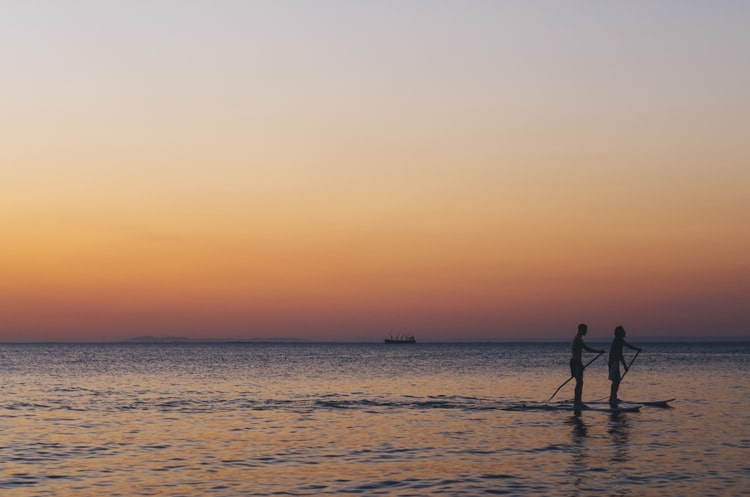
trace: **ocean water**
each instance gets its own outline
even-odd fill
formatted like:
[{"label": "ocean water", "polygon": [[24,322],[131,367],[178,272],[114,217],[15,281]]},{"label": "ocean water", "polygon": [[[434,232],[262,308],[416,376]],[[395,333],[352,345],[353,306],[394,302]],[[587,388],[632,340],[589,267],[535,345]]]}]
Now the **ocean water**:
[{"label": "ocean water", "polygon": [[[0,490],[3,496],[190,496],[369,495],[709,496],[750,495],[750,342],[740,343],[647,343],[620,387],[620,398],[637,401],[675,398],[670,409],[645,408],[633,413],[548,411],[516,409],[522,404],[543,403],[568,376],[569,343],[419,344],[414,345],[350,344],[171,343],[167,344],[0,344]],[[592,401],[608,397],[605,357],[601,357],[586,370],[584,400]],[[571,399],[574,385],[570,381],[552,401]]]}]

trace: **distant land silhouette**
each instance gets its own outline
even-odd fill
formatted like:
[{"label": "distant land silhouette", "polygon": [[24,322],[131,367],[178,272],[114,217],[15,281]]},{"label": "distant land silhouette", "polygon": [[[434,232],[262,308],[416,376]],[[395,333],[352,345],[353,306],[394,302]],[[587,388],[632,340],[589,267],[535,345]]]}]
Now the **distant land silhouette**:
[{"label": "distant land silhouette", "polygon": [[124,342],[136,342],[140,343],[163,342],[183,342],[192,341],[190,338],[186,337],[168,336],[164,337],[152,336],[139,336],[121,340]]},{"label": "distant land silhouette", "polygon": [[[144,335],[114,341],[118,343],[383,343],[381,339],[340,341],[322,340],[288,337],[225,338],[193,338],[181,336],[156,336]],[[696,336],[642,336],[639,341],[646,343],[678,343],[745,342],[749,341],[750,337],[740,337],[722,336],[714,337]],[[559,338],[533,339],[506,338],[508,339],[472,340],[446,339],[423,340],[421,344],[430,343],[438,344],[469,343],[561,343],[567,341]],[[606,340],[592,340],[592,343],[602,343]]]},{"label": "distant land silhouette", "polygon": [[195,343],[212,343],[216,342],[220,343],[233,342],[310,342],[310,340],[295,338],[287,338],[283,337],[275,338],[249,338],[245,339],[229,338],[194,338],[178,336],[138,336],[121,340],[122,343],[182,343],[186,342]]}]

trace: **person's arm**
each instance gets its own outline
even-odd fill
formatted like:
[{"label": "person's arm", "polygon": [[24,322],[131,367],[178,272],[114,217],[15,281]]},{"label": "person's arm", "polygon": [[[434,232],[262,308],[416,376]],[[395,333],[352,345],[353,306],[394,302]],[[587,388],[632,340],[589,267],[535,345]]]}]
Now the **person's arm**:
[{"label": "person's arm", "polygon": [[606,351],[605,350],[601,349],[595,349],[591,347],[590,347],[584,343],[582,344],[584,349],[589,352],[602,354]]},{"label": "person's arm", "polygon": [[623,344],[627,347],[638,352],[642,352],[642,348],[634,346],[628,343],[627,341],[623,340]]}]

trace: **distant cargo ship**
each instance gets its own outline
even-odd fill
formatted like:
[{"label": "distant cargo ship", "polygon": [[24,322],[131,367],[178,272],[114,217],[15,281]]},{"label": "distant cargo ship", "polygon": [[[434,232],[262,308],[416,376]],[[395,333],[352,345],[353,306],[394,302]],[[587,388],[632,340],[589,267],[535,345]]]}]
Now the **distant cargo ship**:
[{"label": "distant cargo ship", "polygon": [[384,340],[385,344],[415,344],[416,342],[414,335],[402,335],[396,337],[390,336]]}]

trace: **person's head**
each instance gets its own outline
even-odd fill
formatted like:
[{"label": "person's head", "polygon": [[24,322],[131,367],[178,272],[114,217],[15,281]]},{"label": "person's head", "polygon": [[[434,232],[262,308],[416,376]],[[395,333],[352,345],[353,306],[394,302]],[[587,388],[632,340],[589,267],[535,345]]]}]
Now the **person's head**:
[{"label": "person's head", "polygon": [[614,333],[616,337],[621,337],[623,338],[627,335],[623,326],[617,326],[615,329]]},{"label": "person's head", "polygon": [[582,323],[578,325],[578,335],[582,335],[580,336],[586,335],[587,331],[587,325]]}]

